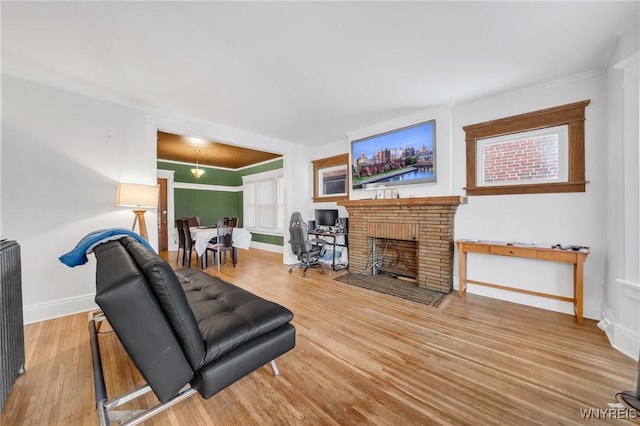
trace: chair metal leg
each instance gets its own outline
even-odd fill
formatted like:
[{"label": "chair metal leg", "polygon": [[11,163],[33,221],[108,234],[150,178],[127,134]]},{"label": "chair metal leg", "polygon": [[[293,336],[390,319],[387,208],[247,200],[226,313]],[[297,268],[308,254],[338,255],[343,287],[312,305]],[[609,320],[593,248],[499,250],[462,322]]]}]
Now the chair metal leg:
[{"label": "chair metal leg", "polygon": [[[161,403],[150,408],[146,409],[123,410],[117,408],[152,391],[148,384],[108,400],[100,350],[98,338],[98,333],[101,323],[107,319],[101,311],[93,311],[88,314],[89,319],[88,326],[90,334],[90,340],[95,397],[98,414],[98,421],[100,426],[111,426],[113,422],[121,426],[133,426],[143,422],[197,392],[194,388],[187,386],[165,403]],[[274,376],[279,376],[280,372],[274,360],[270,360]]]},{"label": "chair metal leg", "polygon": [[280,373],[278,368],[275,362],[275,360],[271,360],[270,363],[274,373],[274,376],[279,376]]},{"label": "chair metal leg", "polygon": [[128,410],[116,410],[116,408],[128,402],[138,398],[152,391],[149,385],[146,385],[112,399],[108,401],[98,339],[98,331],[101,323],[105,318],[101,311],[89,312],[89,325],[95,398],[98,412],[98,419],[100,426],[111,426],[112,422],[117,422],[118,425],[125,426],[132,426],[140,423],[148,419],[158,413],[170,407],[176,403],[197,392],[196,390],[190,387],[185,388],[168,401],[157,405],[148,409]]}]

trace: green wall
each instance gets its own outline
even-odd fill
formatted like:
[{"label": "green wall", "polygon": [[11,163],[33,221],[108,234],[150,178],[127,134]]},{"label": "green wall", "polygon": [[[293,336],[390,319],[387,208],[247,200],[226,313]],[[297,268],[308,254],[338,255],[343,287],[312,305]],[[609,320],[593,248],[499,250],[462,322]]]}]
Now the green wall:
[{"label": "green wall", "polygon": [[[242,176],[254,174],[283,168],[283,159],[239,170],[230,170],[206,167],[199,167],[206,171],[200,179],[195,179],[190,170],[195,165],[179,164],[157,160],[157,169],[174,170],[174,182],[234,187],[240,191],[229,191],[209,190],[174,188],[174,214],[176,218],[195,216],[200,218],[200,223],[204,225],[211,225],[216,223],[218,219],[225,217],[239,217],[239,226],[243,226],[243,205]],[[253,233],[252,241],[284,246],[283,237]]]},{"label": "green wall", "polygon": [[283,246],[284,244],[284,238],[281,236],[275,236],[271,235],[261,234],[252,233],[252,241],[255,241],[274,245],[278,245]]},{"label": "green wall", "polygon": [[212,225],[216,224],[218,219],[225,217],[238,217],[241,225],[240,216],[238,212],[242,213],[242,209],[238,209],[238,198],[236,192],[216,191],[185,189],[176,188],[174,191],[175,215],[176,218],[189,217],[194,216],[199,217],[201,225]]}]

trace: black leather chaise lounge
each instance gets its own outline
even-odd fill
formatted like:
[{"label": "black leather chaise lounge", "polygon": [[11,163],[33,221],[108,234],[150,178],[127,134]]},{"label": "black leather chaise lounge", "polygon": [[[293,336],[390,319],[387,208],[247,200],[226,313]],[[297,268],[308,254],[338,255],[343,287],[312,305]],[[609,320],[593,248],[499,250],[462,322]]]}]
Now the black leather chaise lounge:
[{"label": "black leather chaise lounge", "polygon": [[[102,311],[90,314],[90,326],[96,398],[100,423],[107,426],[114,420],[126,425],[137,424],[173,404],[196,392],[206,399],[270,361],[275,375],[279,375],[274,359],[295,347],[295,329],[290,323],[294,315],[287,309],[196,269],[173,270],[165,261],[134,238],[124,237],[116,240],[103,243],[93,248],[97,261],[96,286],[96,302]],[[101,319],[108,320],[124,348],[148,385],[111,400],[107,399],[97,335]],[[161,403],[147,410],[132,412],[114,409],[149,391],[153,391]]]}]

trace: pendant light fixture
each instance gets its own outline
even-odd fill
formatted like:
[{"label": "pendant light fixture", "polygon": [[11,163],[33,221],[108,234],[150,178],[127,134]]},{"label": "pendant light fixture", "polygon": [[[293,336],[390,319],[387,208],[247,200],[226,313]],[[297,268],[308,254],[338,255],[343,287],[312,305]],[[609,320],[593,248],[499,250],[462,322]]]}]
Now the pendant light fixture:
[{"label": "pendant light fixture", "polygon": [[196,150],[196,168],[192,168],[191,171],[195,178],[195,179],[199,179],[205,172],[205,170],[199,168],[198,158],[199,150]]}]

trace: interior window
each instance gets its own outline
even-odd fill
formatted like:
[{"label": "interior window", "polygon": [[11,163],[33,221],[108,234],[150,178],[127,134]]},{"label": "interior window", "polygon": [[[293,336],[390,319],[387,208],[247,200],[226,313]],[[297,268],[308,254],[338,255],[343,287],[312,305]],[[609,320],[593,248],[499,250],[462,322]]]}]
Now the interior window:
[{"label": "interior window", "polygon": [[485,195],[564,192],[584,192],[586,183],[585,178],[585,139],[584,132],[585,110],[590,100],[580,102],[467,126],[463,127],[466,133],[467,173],[467,185],[464,189],[467,195]]}]

